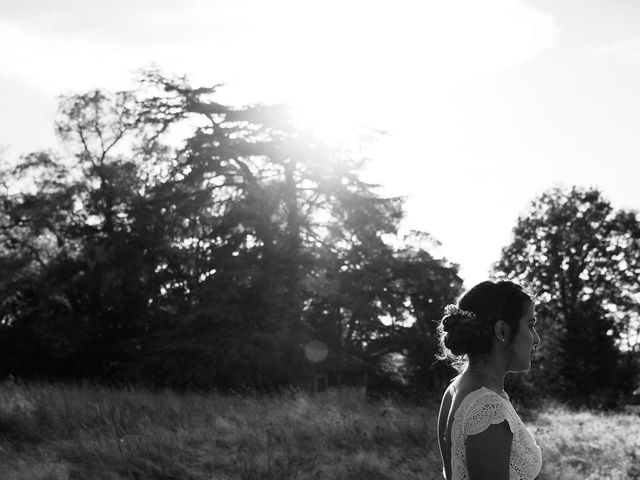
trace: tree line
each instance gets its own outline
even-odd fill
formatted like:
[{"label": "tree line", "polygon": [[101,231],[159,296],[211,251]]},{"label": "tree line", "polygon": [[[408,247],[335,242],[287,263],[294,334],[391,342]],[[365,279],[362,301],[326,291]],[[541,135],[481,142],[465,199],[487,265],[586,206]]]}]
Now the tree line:
[{"label": "tree line", "polygon": [[[14,167],[1,169],[0,231],[0,374],[22,376],[140,383],[177,388],[233,390],[269,390],[298,383],[309,368],[302,349],[310,340],[322,341],[332,353],[353,355],[375,365],[387,353],[400,352],[405,356],[407,388],[419,395],[444,388],[452,372],[433,361],[437,348],[436,323],[445,305],[454,301],[464,288],[456,265],[431,253],[435,242],[425,231],[399,237],[404,205],[401,198],[386,198],[359,177],[364,160],[355,149],[339,148],[296,126],[285,106],[227,106],[216,101],[217,87],[196,88],[182,78],[170,78],[151,70],[144,73],[136,90],[112,94],[96,91],[61,98],[56,127],[66,152],[36,152],[24,156]],[[637,331],[640,267],[639,228],[636,213],[613,209],[596,189],[553,189],[534,201],[530,210],[518,220],[512,244],[506,246],[494,272],[531,285],[536,292],[543,339],[538,367],[516,386],[526,395],[537,393],[605,402],[633,388],[638,348]]]},{"label": "tree line", "polygon": [[[445,368],[431,365],[436,346],[434,319],[462,288],[457,266],[428,253],[429,235],[417,231],[398,242],[398,227],[403,215],[401,199],[380,197],[375,187],[357,176],[364,160],[356,152],[340,148],[296,127],[285,107],[257,105],[232,107],[216,102],[216,88],[194,88],[184,80],[146,71],[137,90],[113,94],[97,91],[62,98],[56,128],[65,145],[66,156],[43,151],[24,156],[15,169],[4,169],[0,234],[1,368],[4,374],[135,382],[179,388],[271,389],[296,383],[308,366],[300,348],[312,339],[324,342],[332,353],[352,355],[372,361],[386,352],[404,351],[411,360],[413,384],[436,386],[448,375]],[[416,321],[409,327],[399,320],[410,317]]]}]

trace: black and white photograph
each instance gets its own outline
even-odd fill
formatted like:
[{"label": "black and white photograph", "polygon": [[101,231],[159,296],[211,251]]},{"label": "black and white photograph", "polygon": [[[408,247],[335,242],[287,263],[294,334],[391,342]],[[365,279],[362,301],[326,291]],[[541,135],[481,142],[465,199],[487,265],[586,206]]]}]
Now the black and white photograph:
[{"label": "black and white photograph", "polygon": [[212,0],[156,1],[0,0],[0,480],[640,480],[640,2],[632,0]]}]

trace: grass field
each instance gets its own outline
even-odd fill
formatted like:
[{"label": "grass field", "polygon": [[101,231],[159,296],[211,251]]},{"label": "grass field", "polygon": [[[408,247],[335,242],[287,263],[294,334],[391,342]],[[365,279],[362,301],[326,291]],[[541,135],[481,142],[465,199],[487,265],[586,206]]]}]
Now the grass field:
[{"label": "grass field", "polygon": [[[270,397],[235,397],[218,395],[176,394],[171,392],[153,393],[140,389],[117,390],[103,388],[44,385],[21,386],[5,383],[0,385],[0,476],[1,480],[122,479],[243,479],[344,479],[348,480],[417,479],[440,479],[441,468],[435,436],[436,406],[405,406],[388,401],[369,402],[355,392],[329,392],[314,396],[296,392]],[[544,464],[540,479],[640,479],[640,419],[637,415],[573,412],[559,408],[551,408],[538,414],[529,424],[543,450]]]}]

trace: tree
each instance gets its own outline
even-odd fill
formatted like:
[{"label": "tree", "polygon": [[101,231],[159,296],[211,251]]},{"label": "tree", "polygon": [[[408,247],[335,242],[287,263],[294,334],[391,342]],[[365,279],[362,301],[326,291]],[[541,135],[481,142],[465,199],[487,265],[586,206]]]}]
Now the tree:
[{"label": "tree", "polygon": [[0,236],[2,271],[1,287],[4,294],[2,313],[7,335],[15,344],[6,351],[19,351],[18,345],[31,354],[20,354],[18,360],[4,362],[4,367],[19,372],[72,376],[99,375],[107,371],[116,358],[115,349],[117,344],[141,331],[149,317],[147,280],[153,277],[155,262],[140,245],[145,242],[148,247],[156,241],[151,237],[141,238],[134,224],[135,212],[146,182],[135,158],[123,156],[122,143],[131,142],[137,131],[136,102],[130,93],[122,92],[111,96],[96,91],[61,99],[57,130],[70,149],[70,155],[62,157],[46,152],[29,154],[12,170],[4,170],[5,184],[21,187],[15,192],[6,191],[3,196],[1,232]]},{"label": "tree", "polygon": [[[216,364],[239,365],[237,351],[247,351],[246,357],[254,357],[246,369],[230,368],[225,383],[259,384],[263,378],[285,378],[295,372],[291,365],[300,365],[300,344],[314,335],[304,312],[313,292],[308,290],[319,265],[329,263],[330,256],[364,242],[363,238],[378,238],[367,246],[380,242],[380,235],[391,231],[398,218],[396,200],[379,198],[373,191],[374,187],[359,180],[356,173],[362,161],[296,128],[285,108],[278,106],[225,107],[211,100],[215,88],[194,89],[182,80],[168,79],[152,73],[145,79],[157,92],[142,101],[145,118],[157,123],[160,132],[187,120],[199,126],[178,153],[165,181],[151,195],[171,204],[175,219],[163,223],[182,223],[183,228],[176,232],[175,243],[197,245],[197,255],[190,254],[185,264],[198,267],[186,277],[199,280],[188,285],[193,308],[175,322],[182,333],[188,331],[185,325],[195,326],[194,315],[204,320],[198,324],[208,332],[198,345],[203,356],[228,352],[233,360],[218,360]],[[273,366],[280,373],[260,371],[266,365]],[[211,322],[226,310],[226,321]]]},{"label": "tree", "polygon": [[632,327],[630,321],[638,312],[637,296],[640,289],[640,224],[635,213],[614,209],[597,189],[572,188],[553,188],[535,200],[527,214],[518,219],[512,243],[503,249],[501,260],[495,266],[495,270],[530,286],[537,294],[537,312],[541,325],[542,343],[540,349],[541,365],[534,374],[540,388],[576,401],[585,401],[604,396],[612,397],[617,390],[627,391],[631,388],[632,377],[619,346],[622,335]]},{"label": "tree", "polygon": [[399,343],[406,349],[413,388],[420,394],[441,390],[444,385],[448,386],[452,373],[449,367],[440,362],[433,364],[439,349],[437,326],[446,305],[453,303],[462,292],[463,283],[458,274],[458,265],[450,264],[447,260],[433,257],[429,252],[429,246],[433,244],[433,239],[423,232],[414,232],[409,236],[404,238],[403,246],[398,252],[397,257],[399,265],[396,271],[395,290],[405,298],[403,303],[408,309],[405,315],[414,319],[414,323],[398,336]]}]

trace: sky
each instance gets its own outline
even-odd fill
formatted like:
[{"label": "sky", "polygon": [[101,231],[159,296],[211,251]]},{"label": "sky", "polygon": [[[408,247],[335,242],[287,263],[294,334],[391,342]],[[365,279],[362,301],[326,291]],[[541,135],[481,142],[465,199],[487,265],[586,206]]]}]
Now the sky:
[{"label": "sky", "polygon": [[155,65],[168,74],[187,75],[194,86],[224,83],[220,99],[232,103],[287,102],[302,121],[335,138],[354,128],[372,128],[387,132],[371,150],[365,178],[381,185],[381,194],[405,197],[407,215],[402,230],[425,230],[442,243],[436,253],[459,265],[467,287],[483,280],[512,237],[513,226],[534,198],[555,185],[598,186],[617,208],[640,209],[640,2],[632,0],[453,0],[442,1],[314,0],[214,0],[116,0],[98,3],[79,0],[25,0],[0,3],[0,144],[5,161],[38,149],[59,149],[53,128],[58,96],[101,88],[113,91],[135,87],[136,71]]}]

